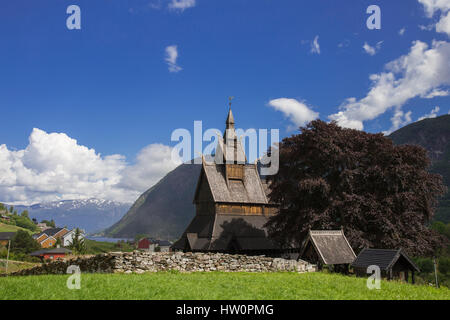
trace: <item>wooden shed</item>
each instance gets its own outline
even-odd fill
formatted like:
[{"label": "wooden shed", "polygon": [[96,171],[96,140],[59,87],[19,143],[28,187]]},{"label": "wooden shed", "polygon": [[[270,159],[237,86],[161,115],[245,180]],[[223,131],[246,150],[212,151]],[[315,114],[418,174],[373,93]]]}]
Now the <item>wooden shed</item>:
[{"label": "wooden shed", "polygon": [[374,265],[379,267],[381,272],[381,276],[390,280],[395,279],[399,279],[408,283],[409,273],[410,271],[412,283],[415,283],[415,272],[420,272],[419,268],[416,265],[406,254],[402,249],[369,249],[367,248],[362,250],[355,260],[351,265],[357,275],[367,277],[367,267]]},{"label": "wooden shed", "polygon": [[342,230],[310,230],[308,235],[302,247],[299,258],[301,259],[317,265],[320,270],[323,265],[334,265],[336,270],[340,270],[347,271],[350,264],[355,260],[356,256],[345,236]]}]

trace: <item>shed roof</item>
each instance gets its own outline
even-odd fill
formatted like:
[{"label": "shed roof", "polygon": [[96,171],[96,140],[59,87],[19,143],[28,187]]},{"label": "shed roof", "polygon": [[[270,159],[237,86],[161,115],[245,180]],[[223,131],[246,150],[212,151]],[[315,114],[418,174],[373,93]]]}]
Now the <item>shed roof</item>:
[{"label": "shed roof", "polygon": [[303,246],[300,258],[302,257],[308,244],[311,243],[323,264],[333,265],[334,264],[350,264],[355,260],[356,256],[345,236],[342,230],[310,230],[307,238]]},{"label": "shed roof", "polygon": [[31,256],[39,256],[45,254],[68,254],[72,252],[71,250],[64,248],[49,248],[51,249],[46,249],[40,250],[30,253]]},{"label": "shed roof", "polygon": [[372,265],[377,265],[381,270],[386,271],[390,269],[402,256],[408,264],[410,264],[411,268],[420,273],[420,271],[416,264],[410,259],[402,249],[374,249],[364,248],[360,253],[351,266],[359,268],[366,268]]}]

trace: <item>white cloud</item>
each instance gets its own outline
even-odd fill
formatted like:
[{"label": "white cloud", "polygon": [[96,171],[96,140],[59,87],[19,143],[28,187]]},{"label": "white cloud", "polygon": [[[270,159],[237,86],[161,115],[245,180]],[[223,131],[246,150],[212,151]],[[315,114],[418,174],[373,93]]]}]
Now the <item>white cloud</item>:
[{"label": "white cloud", "polygon": [[435,13],[440,13],[439,21],[435,24],[436,32],[445,33],[450,37],[450,1],[446,0],[418,0],[424,6],[426,14],[429,18],[433,17]]},{"label": "white cloud", "polygon": [[165,48],[165,54],[166,52],[165,61],[167,62],[169,69],[170,72],[174,72],[174,73],[178,72],[182,70],[182,68],[177,65],[178,54],[178,50],[176,45],[172,45]]},{"label": "white cloud", "polygon": [[318,34],[311,43],[311,48],[310,52],[313,54],[320,54],[321,50],[320,52],[320,45],[318,41],[319,37]]},{"label": "white cloud", "polygon": [[[442,41],[434,41],[431,48],[426,43],[419,41],[414,41],[409,53],[389,63],[385,67],[386,71],[378,74],[371,75],[372,86],[366,97],[359,100],[355,98],[349,98],[341,105],[338,113],[329,116],[329,119],[337,121],[342,126],[362,130],[364,121],[370,120],[374,119],[388,110],[394,107],[397,113],[402,106],[412,98],[429,96],[439,88],[450,85],[450,43]],[[394,121],[392,126],[395,127]]]},{"label": "white cloud", "polygon": [[422,98],[431,99],[437,97],[443,97],[448,96],[450,95],[450,91],[449,90],[445,90],[435,89],[434,90],[429,93],[429,94],[422,96]]},{"label": "white cloud", "polygon": [[182,11],[183,11],[186,9],[193,7],[195,7],[196,3],[196,0],[173,0],[169,3],[168,7],[171,9]]},{"label": "white cloud", "polygon": [[406,30],[405,26],[404,28],[400,29],[398,33],[400,36],[403,36]]},{"label": "white cloud", "polygon": [[370,46],[367,42],[364,43],[363,48],[365,51],[367,53],[372,56],[376,54],[381,48],[383,41],[379,41],[375,46],[375,47]]},{"label": "white cloud", "polygon": [[426,114],[418,119],[417,121],[419,121],[429,118],[435,118],[437,117],[437,113],[440,111],[440,107],[438,106],[435,107],[435,108],[430,111],[430,113]]},{"label": "white cloud", "polygon": [[151,144],[141,150],[137,155],[136,164],[135,164],[124,169],[121,184],[119,185],[131,190],[145,190],[159,181],[161,177],[161,173],[166,173],[174,169],[177,165],[181,164],[181,159],[178,159],[175,163],[170,160],[172,155],[172,148],[162,144]]},{"label": "white cloud", "polygon": [[411,116],[412,112],[410,111],[409,111],[405,113],[402,111],[400,107],[397,107],[394,112],[394,114],[391,118],[391,122],[392,124],[390,129],[384,132],[385,135],[388,135],[394,131],[412,122],[412,120]]},{"label": "white cloud", "polygon": [[440,33],[445,33],[450,36],[450,11],[448,11],[446,15],[443,14],[440,20],[436,25],[436,31]]},{"label": "white cloud", "polygon": [[278,111],[280,111],[295,125],[289,127],[288,130],[293,130],[299,127],[303,126],[309,122],[318,118],[320,113],[315,112],[311,109],[305,104],[294,99],[284,98],[280,98],[269,101],[268,105]]},{"label": "white cloud", "polygon": [[421,25],[419,25],[419,29],[421,29],[423,31],[429,31],[433,30],[434,26],[435,25],[431,24],[427,26]]},{"label": "white cloud", "polygon": [[140,193],[150,187],[165,174],[178,165],[179,161],[172,162],[168,146],[156,144],[148,146],[140,152],[134,165],[128,165],[124,156],[116,155],[103,156],[94,150],[78,144],[76,140],[69,137],[63,133],[50,133],[34,128],[29,138],[29,144],[25,149],[16,151],[9,150],[6,145],[0,145],[0,201],[12,203],[32,203],[48,201],[89,198],[96,198],[128,202],[134,201]]},{"label": "white cloud", "polygon": [[345,39],[345,40],[339,43],[338,44],[338,48],[344,48],[349,46],[350,45],[350,41],[347,39]]}]

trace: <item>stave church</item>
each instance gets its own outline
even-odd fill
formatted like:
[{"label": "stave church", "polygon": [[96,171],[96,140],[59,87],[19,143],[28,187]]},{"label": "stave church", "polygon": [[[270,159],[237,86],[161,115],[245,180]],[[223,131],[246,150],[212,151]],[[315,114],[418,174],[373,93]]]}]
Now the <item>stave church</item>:
[{"label": "stave church", "polygon": [[196,208],[196,215],[186,229],[179,240],[174,243],[171,249],[189,252],[215,252],[249,254],[253,255],[260,254],[271,256],[278,256],[283,252],[279,246],[268,237],[265,225],[271,215],[277,214],[279,205],[268,201],[268,188],[266,184],[260,177],[257,164],[249,164],[241,142],[236,135],[234,118],[230,107],[228,113],[224,135],[219,140],[213,162],[208,162],[202,156],[202,168],[199,176],[193,201]]}]

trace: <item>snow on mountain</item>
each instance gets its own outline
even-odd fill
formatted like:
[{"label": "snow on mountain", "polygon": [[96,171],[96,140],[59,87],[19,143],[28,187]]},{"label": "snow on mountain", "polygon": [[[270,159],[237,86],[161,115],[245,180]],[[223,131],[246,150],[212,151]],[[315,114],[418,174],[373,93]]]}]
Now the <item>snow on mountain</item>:
[{"label": "snow on mountain", "polygon": [[30,218],[36,218],[38,221],[54,219],[57,226],[66,226],[70,228],[78,227],[83,229],[89,233],[95,232],[106,228],[119,221],[131,206],[131,204],[107,200],[91,198],[93,199],[66,200],[34,204],[29,206],[23,205],[13,205],[20,212],[28,209]]}]

